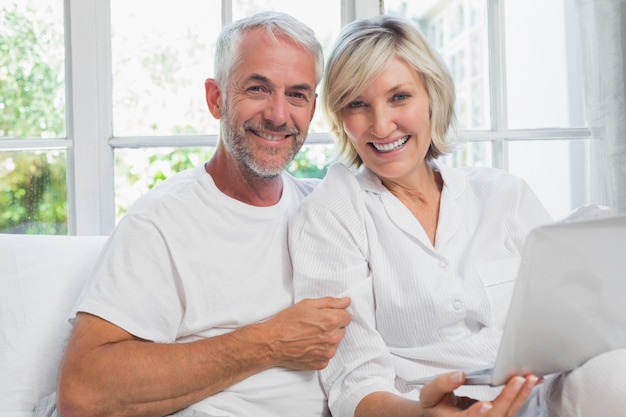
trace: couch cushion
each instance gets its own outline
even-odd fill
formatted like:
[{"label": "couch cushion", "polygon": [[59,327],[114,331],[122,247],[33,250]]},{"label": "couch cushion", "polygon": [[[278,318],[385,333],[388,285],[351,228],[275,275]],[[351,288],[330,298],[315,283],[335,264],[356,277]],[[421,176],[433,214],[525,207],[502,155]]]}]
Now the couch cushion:
[{"label": "couch cushion", "polygon": [[67,320],[70,311],[82,288],[83,283],[106,239],[104,236],[72,236],[16,235],[0,234],[0,414],[4,417],[32,417],[36,402],[55,390],[58,367],[71,327]]}]

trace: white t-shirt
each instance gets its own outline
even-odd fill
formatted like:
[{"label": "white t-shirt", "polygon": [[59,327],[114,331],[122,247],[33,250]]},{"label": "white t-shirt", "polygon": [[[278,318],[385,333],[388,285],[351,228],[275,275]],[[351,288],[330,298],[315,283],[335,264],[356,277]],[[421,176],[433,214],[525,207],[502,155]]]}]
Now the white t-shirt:
[{"label": "white t-shirt", "polygon": [[[350,308],[353,318],[335,356],[321,373],[333,417],[352,416],[359,401],[369,393],[377,391],[395,392],[416,400],[420,394],[417,388],[406,386],[405,380],[456,370],[486,367],[494,363],[525,237],[533,227],[550,222],[551,218],[525,182],[500,170],[484,168],[453,169],[432,165],[442,173],[444,185],[441,197],[439,218],[434,248],[418,221],[403,203],[394,196],[371,171],[365,168],[356,176],[338,163],[330,168],[325,179],[303,203],[290,221],[289,242],[294,271],[294,287],[296,299],[333,295],[348,295],[353,298]],[[493,398],[494,392],[492,388],[468,387],[457,390],[458,394],[481,398]]]},{"label": "white t-shirt", "polygon": [[[315,180],[298,180],[284,173],[282,199],[272,207],[252,207],[222,194],[201,166],[178,174],[160,184],[137,201],[121,221],[107,243],[88,284],[74,310],[88,312],[113,323],[138,337],[156,342],[173,343],[186,342],[227,333],[242,326],[263,321],[293,303],[292,272],[286,241],[288,216],[319,181]],[[325,396],[319,384],[317,373],[274,368],[252,376],[190,407],[217,416],[277,416],[282,415],[316,417],[327,415]]]}]

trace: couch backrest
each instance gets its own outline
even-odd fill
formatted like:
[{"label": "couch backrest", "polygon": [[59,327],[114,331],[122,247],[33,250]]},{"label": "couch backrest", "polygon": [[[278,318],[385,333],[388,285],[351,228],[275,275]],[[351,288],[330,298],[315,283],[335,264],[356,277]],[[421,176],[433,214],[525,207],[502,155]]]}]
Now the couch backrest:
[{"label": "couch backrest", "polygon": [[32,417],[35,403],[55,390],[59,363],[71,328],[67,318],[98,255],[105,241],[106,236],[61,236],[39,235],[14,235],[0,234],[0,415],[4,417]]}]

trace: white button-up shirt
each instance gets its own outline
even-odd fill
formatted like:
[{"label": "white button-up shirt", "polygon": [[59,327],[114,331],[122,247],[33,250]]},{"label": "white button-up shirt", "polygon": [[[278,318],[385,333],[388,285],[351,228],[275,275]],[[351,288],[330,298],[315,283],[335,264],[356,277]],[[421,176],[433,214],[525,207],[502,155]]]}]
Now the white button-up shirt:
[{"label": "white button-up shirt", "polygon": [[[360,400],[372,391],[391,391],[417,400],[418,389],[405,385],[405,380],[461,369],[481,368],[492,365],[496,356],[524,241],[529,231],[534,227],[551,221],[550,216],[525,182],[500,170],[485,168],[448,168],[432,164],[442,175],[444,182],[434,248],[416,217],[365,167],[356,176],[340,163],[329,168],[326,178],[304,202],[290,222],[289,241],[294,271],[295,298],[347,295],[353,299],[350,309],[353,319],[335,357],[321,374],[334,417],[352,416]],[[468,387],[458,393],[481,399],[495,396],[492,388]]]}]

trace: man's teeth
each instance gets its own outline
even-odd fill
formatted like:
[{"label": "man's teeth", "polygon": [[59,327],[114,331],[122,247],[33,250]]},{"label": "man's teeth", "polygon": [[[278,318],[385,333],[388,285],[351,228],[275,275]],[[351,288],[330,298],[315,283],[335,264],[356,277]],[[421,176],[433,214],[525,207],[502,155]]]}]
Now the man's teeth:
[{"label": "man's teeth", "polygon": [[255,132],[257,135],[267,140],[274,141],[276,141],[284,139],[287,136],[283,135],[278,136],[270,135],[265,133],[259,132]]},{"label": "man's teeth", "polygon": [[377,151],[382,152],[389,152],[397,149],[403,145],[408,141],[409,137],[408,135],[407,135],[393,142],[385,144],[381,144],[373,143],[372,144],[376,149]]}]

